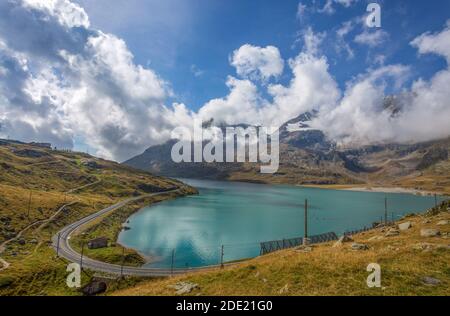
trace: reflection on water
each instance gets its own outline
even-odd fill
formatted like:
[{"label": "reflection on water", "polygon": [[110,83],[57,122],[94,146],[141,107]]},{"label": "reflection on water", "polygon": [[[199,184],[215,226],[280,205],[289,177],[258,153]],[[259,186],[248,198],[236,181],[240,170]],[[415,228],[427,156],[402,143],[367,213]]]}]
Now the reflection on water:
[{"label": "reflection on water", "polygon": [[184,181],[198,188],[201,194],[160,203],[154,206],[144,208],[132,216],[128,225],[131,229],[120,234],[119,242],[157,260],[147,265],[154,267],[171,267],[172,253],[175,248],[174,267],[193,267],[220,263],[221,257],[221,246],[224,245],[224,261],[230,261],[259,255],[259,242],[287,238],[299,237],[303,235],[303,214],[304,200],[308,198],[309,208],[309,231],[311,235],[333,231],[339,234],[346,230],[361,228],[379,220],[384,213],[384,197],[388,198],[389,217],[393,215],[397,218],[408,213],[422,211],[434,205],[434,197],[425,197],[406,194],[393,194],[328,190],[287,186],[266,185],[185,179]]}]

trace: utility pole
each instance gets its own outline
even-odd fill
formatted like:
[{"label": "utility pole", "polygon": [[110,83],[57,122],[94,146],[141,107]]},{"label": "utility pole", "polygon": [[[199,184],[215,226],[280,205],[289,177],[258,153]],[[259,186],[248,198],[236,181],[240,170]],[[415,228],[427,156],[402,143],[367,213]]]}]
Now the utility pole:
[{"label": "utility pole", "polygon": [[224,245],[222,245],[221,248],[221,267],[223,270],[224,266],[223,260],[224,258]]},{"label": "utility pole", "polygon": [[82,243],[81,255],[80,264],[80,269],[81,271],[83,267],[83,263],[84,247],[84,240]]},{"label": "utility pole", "polygon": [[125,259],[125,247],[122,247],[122,257],[121,270],[120,277],[122,280],[123,275],[123,271]]},{"label": "utility pole", "polygon": [[172,250],[171,266],[171,276],[173,276],[174,268],[174,261],[175,253],[175,249]]},{"label": "utility pole", "polygon": [[303,243],[304,245],[308,244],[308,201],[309,200],[305,199],[304,217],[304,236]]},{"label": "utility pole", "polygon": [[58,233],[57,242],[57,257],[59,257],[59,246],[61,233]]},{"label": "utility pole", "polygon": [[438,204],[437,201],[437,195],[435,192],[434,196],[435,202],[435,206],[436,210],[438,205],[436,204]]},{"label": "utility pole", "polygon": [[31,201],[32,199],[32,190],[30,190],[28,205],[27,217],[30,218]]},{"label": "utility pole", "polygon": [[385,197],[385,225],[387,225],[388,221],[388,217],[387,202],[387,197]]}]

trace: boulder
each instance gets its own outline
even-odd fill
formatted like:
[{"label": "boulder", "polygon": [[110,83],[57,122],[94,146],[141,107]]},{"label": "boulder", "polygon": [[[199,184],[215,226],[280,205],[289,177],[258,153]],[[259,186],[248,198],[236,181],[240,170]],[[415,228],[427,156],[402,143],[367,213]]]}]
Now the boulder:
[{"label": "boulder", "polygon": [[412,223],[409,221],[406,222],[398,224],[398,229],[401,231],[405,231],[411,228],[412,227]]},{"label": "boulder", "polygon": [[426,243],[419,243],[412,246],[412,248],[416,250],[429,251],[433,249],[434,248],[434,244]]},{"label": "boulder", "polygon": [[384,237],[382,236],[374,236],[368,239],[369,243],[371,241],[376,241],[384,239]]},{"label": "boulder", "polygon": [[93,281],[90,283],[81,289],[83,290],[81,290],[84,295],[91,296],[96,295],[102,293],[106,291],[107,287],[106,283],[102,281]]},{"label": "boulder", "polygon": [[421,229],[420,233],[422,237],[436,237],[440,235],[440,231],[436,229]]},{"label": "boulder", "polygon": [[289,291],[289,287],[287,283],[283,288],[281,288],[278,292],[280,295],[285,294]]},{"label": "boulder", "polygon": [[197,284],[189,282],[179,282],[174,285],[170,285],[169,287],[173,288],[176,290],[176,294],[179,295],[187,294],[191,292],[195,289],[199,288]]},{"label": "boulder", "polygon": [[333,246],[333,248],[340,247],[345,243],[348,242],[352,242],[353,240],[352,238],[346,235],[344,235],[340,237],[338,241],[336,241],[336,242]]},{"label": "boulder", "polygon": [[301,246],[300,246],[296,248],[295,247],[295,251],[300,252],[304,252],[306,253],[314,251],[312,250],[314,249],[310,246],[307,246],[303,245]]},{"label": "boulder", "polygon": [[448,220],[442,220],[438,222],[437,225],[442,226],[449,225],[450,223],[450,221]]},{"label": "boulder", "polygon": [[426,276],[422,278],[422,282],[427,285],[431,285],[433,286],[438,285],[442,282],[440,280],[435,278]]},{"label": "boulder", "polygon": [[369,250],[369,247],[367,245],[358,243],[354,243],[351,245],[351,249],[354,250],[358,251]]},{"label": "boulder", "polygon": [[400,231],[394,228],[389,229],[386,233],[385,236],[386,237],[391,237],[398,236],[400,233]]}]

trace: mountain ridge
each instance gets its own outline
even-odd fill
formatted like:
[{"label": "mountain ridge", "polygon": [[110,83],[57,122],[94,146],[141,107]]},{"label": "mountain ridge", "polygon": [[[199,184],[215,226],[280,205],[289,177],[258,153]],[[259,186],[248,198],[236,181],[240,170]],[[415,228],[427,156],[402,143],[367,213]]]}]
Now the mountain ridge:
[{"label": "mountain ridge", "polygon": [[[450,147],[450,137],[445,139],[409,144],[383,144],[344,148],[329,140],[322,131],[310,128],[308,123],[315,114],[307,112],[287,122],[280,127],[280,167],[277,173],[270,175],[259,174],[259,163],[174,163],[171,159],[171,147],[177,141],[171,140],[163,144],[150,147],[143,153],[124,162],[124,164],[138,169],[142,169],[162,176],[223,180],[229,180],[281,184],[306,185],[339,185],[398,186],[443,193],[450,193],[450,181],[449,177],[450,165],[448,152]],[[435,179],[439,180],[433,184]]]}]

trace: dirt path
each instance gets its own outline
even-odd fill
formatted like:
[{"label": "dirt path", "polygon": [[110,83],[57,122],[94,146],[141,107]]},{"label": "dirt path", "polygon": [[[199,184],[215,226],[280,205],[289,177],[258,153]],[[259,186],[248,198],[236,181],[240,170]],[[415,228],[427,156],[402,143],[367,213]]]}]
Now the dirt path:
[{"label": "dirt path", "polygon": [[[36,231],[40,238],[40,231],[61,213],[65,208],[74,204],[80,201],[77,197],[75,197],[77,200],[63,205],[50,217],[47,219],[37,221],[30,224],[18,233],[15,237],[5,241],[0,245],[0,256],[4,252],[8,244],[21,238],[24,233],[31,228],[36,225],[41,224]],[[70,190],[65,193],[69,194],[87,187],[95,185],[101,182],[101,179],[92,183],[87,184]],[[0,271],[6,270],[10,265],[9,263],[0,257],[0,261],[3,265]],[[41,241],[35,249],[35,251],[41,243]]]}]

